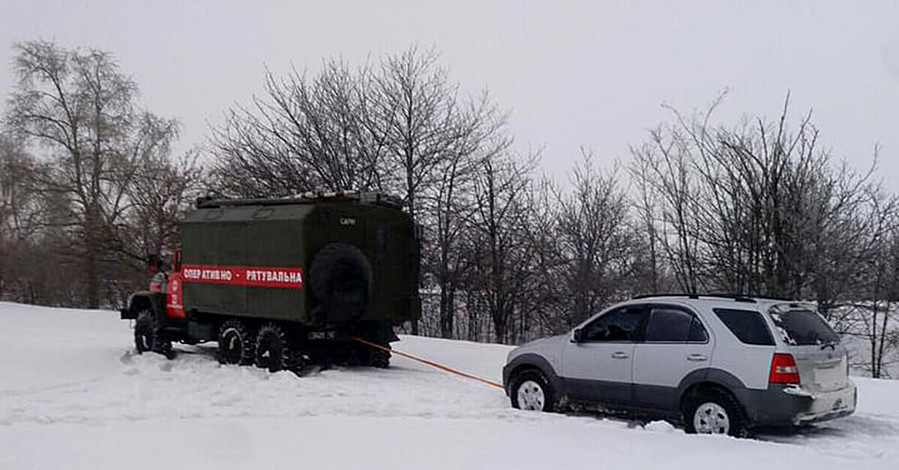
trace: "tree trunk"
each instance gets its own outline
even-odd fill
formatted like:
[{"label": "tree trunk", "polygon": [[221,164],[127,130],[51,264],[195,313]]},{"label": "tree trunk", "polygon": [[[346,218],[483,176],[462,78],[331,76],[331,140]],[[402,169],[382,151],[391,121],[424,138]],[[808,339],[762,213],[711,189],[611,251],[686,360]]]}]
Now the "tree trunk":
[{"label": "tree trunk", "polygon": [[466,310],[468,322],[467,328],[467,340],[474,342],[478,342],[480,339],[480,326],[478,322],[479,318],[478,313],[480,308],[476,305],[474,293],[473,289],[468,289],[466,299]]},{"label": "tree trunk", "polygon": [[506,320],[507,319],[503,318],[504,312],[497,312],[494,316],[494,330],[496,341],[501,344],[506,344]]},{"label": "tree trunk", "polygon": [[454,304],[455,289],[450,282],[443,281],[441,286],[440,303],[440,315],[441,337],[448,339],[454,339],[454,317],[455,313]]},{"label": "tree trunk", "polygon": [[96,210],[92,207],[88,209],[85,239],[85,246],[86,252],[84,257],[86,263],[85,270],[87,294],[87,308],[92,309],[99,309],[100,305],[100,277],[99,260],[98,255],[100,251],[98,234],[97,232],[98,228]]},{"label": "tree trunk", "polygon": [[[413,176],[413,150],[407,146],[406,153],[406,179],[408,203],[410,217],[414,223],[417,223],[415,205],[415,192]],[[413,319],[411,322],[411,335],[419,335],[419,323],[417,319]]]}]

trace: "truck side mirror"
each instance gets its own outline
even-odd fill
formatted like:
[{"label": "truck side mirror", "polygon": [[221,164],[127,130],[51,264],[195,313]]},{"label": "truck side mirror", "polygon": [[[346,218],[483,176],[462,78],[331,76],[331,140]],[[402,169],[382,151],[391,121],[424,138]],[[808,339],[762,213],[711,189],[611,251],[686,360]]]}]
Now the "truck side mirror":
[{"label": "truck side mirror", "polygon": [[578,328],[573,331],[572,339],[571,342],[576,343],[581,343],[583,340],[583,336],[582,329]]},{"label": "truck side mirror", "polygon": [[178,272],[180,271],[181,267],[181,255],[180,248],[176,248],[173,255],[173,271]]}]

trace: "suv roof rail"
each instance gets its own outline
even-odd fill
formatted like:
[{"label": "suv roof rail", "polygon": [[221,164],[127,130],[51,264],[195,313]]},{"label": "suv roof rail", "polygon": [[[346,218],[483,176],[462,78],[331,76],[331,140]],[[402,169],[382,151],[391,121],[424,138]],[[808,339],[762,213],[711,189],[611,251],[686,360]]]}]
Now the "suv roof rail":
[{"label": "suv roof rail", "polygon": [[694,299],[698,299],[704,297],[731,299],[739,302],[756,303],[756,298],[733,294],[715,293],[705,293],[701,294],[693,293],[657,293],[655,294],[643,294],[632,297],[632,299],[642,299],[656,297],[684,297]]}]

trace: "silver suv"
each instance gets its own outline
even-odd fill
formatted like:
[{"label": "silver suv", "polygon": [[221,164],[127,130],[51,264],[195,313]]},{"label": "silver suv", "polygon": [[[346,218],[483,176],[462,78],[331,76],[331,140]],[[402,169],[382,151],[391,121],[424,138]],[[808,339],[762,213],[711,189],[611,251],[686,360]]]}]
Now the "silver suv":
[{"label": "silver suv", "polygon": [[619,303],[588,319],[568,334],[534,341],[511,351],[503,371],[504,385],[513,407],[529,410],[554,411],[572,405],[594,407],[607,412],[625,412],[682,422],[687,432],[745,435],[752,427],[798,425],[851,415],[856,405],[856,387],[849,378],[847,353],[833,329],[807,304],[770,299],[687,295],[644,297]]}]

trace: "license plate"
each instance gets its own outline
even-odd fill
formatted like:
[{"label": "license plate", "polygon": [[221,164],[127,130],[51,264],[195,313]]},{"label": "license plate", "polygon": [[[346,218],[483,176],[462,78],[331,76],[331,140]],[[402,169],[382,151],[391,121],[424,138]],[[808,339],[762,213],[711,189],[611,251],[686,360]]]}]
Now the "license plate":
[{"label": "license plate", "polygon": [[829,368],[818,368],[814,370],[814,381],[819,385],[826,388],[829,388],[841,386],[845,381],[845,372],[839,367],[831,367]]},{"label": "license plate", "polygon": [[336,332],[332,331],[327,331],[325,332],[312,332],[308,335],[310,340],[335,339],[336,337]]}]

